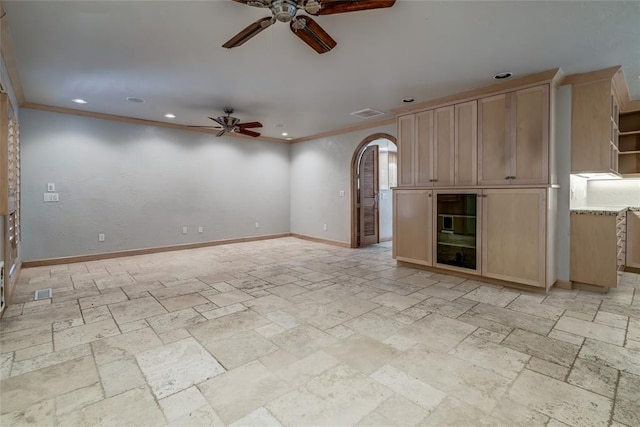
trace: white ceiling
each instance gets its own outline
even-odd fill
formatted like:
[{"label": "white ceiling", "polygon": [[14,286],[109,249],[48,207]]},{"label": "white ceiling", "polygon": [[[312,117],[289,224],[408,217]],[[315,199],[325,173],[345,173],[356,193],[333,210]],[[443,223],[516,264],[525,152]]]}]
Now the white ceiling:
[{"label": "white ceiling", "polygon": [[[501,71],[510,70],[518,76],[560,67],[569,75],[622,64],[632,99],[640,96],[640,2],[475,1],[471,2],[398,1],[393,8],[315,17],[316,21],[339,43],[332,51],[320,56],[290,32],[288,24],[278,22],[242,46],[228,51],[220,46],[244,27],[271,12],[227,0],[209,1],[26,1],[4,0],[21,81],[27,102],[189,125],[209,125],[207,117],[220,115],[224,106],[231,106],[242,121],[262,121],[264,136],[281,138],[284,131],[297,138],[366,123],[365,119],[350,116],[351,112],[371,107],[387,113],[370,121],[393,117],[390,109],[400,105],[403,98],[412,96],[418,102],[493,83],[492,76]],[[124,99],[131,96],[147,99],[145,104],[133,104]],[[72,97],[90,101],[83,107],[71,102]],[[168,111],[177,115],[175,121],[162,117]]]}]

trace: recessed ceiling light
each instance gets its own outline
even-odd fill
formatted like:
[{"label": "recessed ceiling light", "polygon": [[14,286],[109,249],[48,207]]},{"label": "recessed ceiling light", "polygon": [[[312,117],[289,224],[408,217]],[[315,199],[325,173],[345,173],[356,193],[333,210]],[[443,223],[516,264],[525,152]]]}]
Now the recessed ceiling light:
[{"label": "recessed ceiling light", "polygon": [[87,101],[83,99],[79,98],[75,98],[77,99],[72,99],[72,102],[79,104],[87,104]]},{"label": "recessed ceiling light", "polygon": [[126,100],[133,103],[144,103],[145,101],[144,99],[137,97],[127,97]]},{"label": "recessed ceiling light", "polygon": [[282,135],[282,136],[286,136],[284,137],[288,136],[288,133],[287,132],[283,132]]},{"label": "recessed ceiling light", "polygon": [[177,117],[175,115],[171,113],[168,113],[163,116],[170,119],[173,119]]},{"label": "recessed ceiling light", "polygon": [[402,102],[407,103],[411,103],[415,101],[415,99],[413,98],[404,98],[402,101]]},{"label": "recessed ceiling light", "polygon": [[511,72],[502,72],[497,74],[492,78],[496,80],[501,80],[510,78],[514,74]]}]

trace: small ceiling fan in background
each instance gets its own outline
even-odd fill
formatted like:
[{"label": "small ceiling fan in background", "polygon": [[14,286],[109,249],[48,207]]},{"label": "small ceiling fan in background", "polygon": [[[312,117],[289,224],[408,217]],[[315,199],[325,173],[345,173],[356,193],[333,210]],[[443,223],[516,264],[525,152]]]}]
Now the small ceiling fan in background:
[{"label": "small ceiling fan in background", "polygon": [[267,8],[271,10],[273,16],[263,18],[251,24],[221,46],[230,49],[241,45],[277,21],[284,22],[290,22],[290,30],[303,41],[320,54],[330,51],[338,43],[328,34],[309,16],[296,16],[298,11],[302,10],[312,15],[325,15],[390,7],[394,5],[395,0],[233,0],[239,3],[261,8]]},{"label": "small ceiling fan in background", "polygon": [[218,126],[190,126],[196,128],[204,128],[216,130],[219,130],[216,136],[220,137],[228,133],[237,133],[253,137],[258,137],[262,134],[248,129],[253,128],[260,128],[264,126],[259,122],[240,123],[240,119],[239,119],[230,115],[235,111],[231,108],[224,108],[224,112],[227,116],[209,117],[209,119],[220,125]]}]

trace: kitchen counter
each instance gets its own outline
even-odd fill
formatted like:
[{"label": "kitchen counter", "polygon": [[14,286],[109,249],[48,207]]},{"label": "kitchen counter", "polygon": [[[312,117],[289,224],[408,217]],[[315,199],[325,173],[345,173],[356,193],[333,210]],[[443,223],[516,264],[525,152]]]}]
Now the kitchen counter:
[{"label": "kitchen counter", "polygon": [[610,215],[615,216],[622,212],[629,210],[640,210],[640,207],[618,206],[586,206],[588,207],[575,208],[570,210],[571,214],[580,215]]}]

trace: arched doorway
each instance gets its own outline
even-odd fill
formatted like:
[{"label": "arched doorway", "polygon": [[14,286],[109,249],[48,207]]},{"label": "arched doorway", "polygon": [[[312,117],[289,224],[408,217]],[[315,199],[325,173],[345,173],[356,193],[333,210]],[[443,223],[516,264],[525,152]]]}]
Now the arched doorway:
[{"label": "arched doorway", "polygon": [[394,136],[383,133],[376,133],[365,138],[354,151],[351,167],[351,247],[354,248],[385,241],[390,241],[392,236],[392,213],[393,209],[391,189],[397,185],[397,141]]}]

